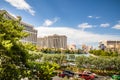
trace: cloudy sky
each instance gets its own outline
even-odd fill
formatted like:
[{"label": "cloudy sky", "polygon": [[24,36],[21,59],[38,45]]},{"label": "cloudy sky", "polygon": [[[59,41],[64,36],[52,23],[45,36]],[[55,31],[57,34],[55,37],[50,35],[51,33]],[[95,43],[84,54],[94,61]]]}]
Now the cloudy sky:
[{"label": "cloudy sky", "polygon": [[75,44],[79,46],[82,44],[97,46],[99,41],[106,40],[120,40],[120,0],[0,0],[0,9],[2,9],[6,10],[14,16],[18,16],[17,15],[21,16],[23,21],[27,23],[32,24],[38,31],[38,37],[41,37],[49,35],[57,34],[62,35],[66,35],[68,39],[68,44]]}]

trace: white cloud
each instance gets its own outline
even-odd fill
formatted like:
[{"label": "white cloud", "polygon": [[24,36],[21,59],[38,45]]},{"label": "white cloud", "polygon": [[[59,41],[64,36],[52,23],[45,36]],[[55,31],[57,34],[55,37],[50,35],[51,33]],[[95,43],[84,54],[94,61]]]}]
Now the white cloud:
[{"label": "white cloud", "polygon": [[80,24],[77,26],[83,30],[87,28],[92,28],[93,26],[87,23],[84,23]]},{"label": "white cloud", "polygon": [[93,16],[88,16],[88,18],[93,18]]},{"label": "white cloud", "polygon": [[29,4],[24,0],[4,0],[9,3],[10,3],[10,4],[18,9],[27,11],[32,15],[34,15],[35,12]]},{"label": "white cloud", "polygon": [[120,30],[120,23],[115,25],[111,28],[118,29]]},{"label": "white cloud", "polygon": [[74,43],[75,44],[90,44],[97,43],[102,40],[120,40],[119,34],[118,36],[116,35],[110,35],[96,34],[84,31],[77,29],[75,29],[67,27],[47,27],[41,26],[35,29],[39,30],[38,31],[38,37],[41,37],[55,34],[62,35],[66,35],[68,40],[68,44]]},{"label": "white cloud", "polygon": [[101,27],[109,27],[111,25],[108,23],[103,23],[105,24],[100,24]]},{"label": "white cloud", "polygon": [[46,19],[43,24],[43,26],[47,27],[52,25],[53,24],[58,21],[59,18],[55,18],[52,20]]},{"label": "white cloud", "polygon": [[45,22],[43,24],[43,26],[49,26],[53,24],[54,23],[50,20],[49,19],[45,20]]},{"label": "white cloud", "polygon": [[88,16],[88,18],[99,19],[101,17],[97,16]]}]

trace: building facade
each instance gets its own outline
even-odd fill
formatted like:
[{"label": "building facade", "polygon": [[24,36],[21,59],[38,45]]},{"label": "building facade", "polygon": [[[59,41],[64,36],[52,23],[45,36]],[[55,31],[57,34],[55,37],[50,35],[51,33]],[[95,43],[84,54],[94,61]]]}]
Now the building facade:
[{"label": "building facade", "polygon": [[42,38],[38,38],[37,41],[37,45],[42,48],[51,48],[62,49],[66,49],[67,47],[67,37],[64,35],[59,35],[53,34],[55,35],[47,36],[46,36]]},{"label": "building facade", "polygon": [[70,50],[76,50],[76,45],[74,44],[70,44],[72,45],[68,45],[67,48]]},{"label": "building facade", "polygon": [[102,41],[98,44],[100,45],[104,45],[105,49],[115,51],[119,51],[120,53],[120,41]]},{"label": "building facade", "polygon": [[85,45],[87,44],[82,44],[81,46],[83,51],[87,53],[91,50],[94,48],[91,46]]},{"label": "building facade", "polygon": [[22,22],[21,23],[25,28],[25,30],[24,31],[30,34],[29,35],[29,36],[26,37],[21,40],[23,43],[31,43],[37,45],[37,30],[35,30],[33,26],[29,24]]},{"label": "building facade", "polygon": [[[23,25],[25,27],[24,31],[29,33],[29,36],[22,39],[21,41],[24,43],[28,43],[28,42],[36,45],[37,43],[37,30],[34,29],[34,26],[33,26],[22,21],[21,20],[20,25]],[[10,14],[5,10],[0,10],[0,13],[5,12],[4,17],[5,15],[5,18],[9,19],[16,20],[22,17],[17,18],[19,17],[15,17]]]}]

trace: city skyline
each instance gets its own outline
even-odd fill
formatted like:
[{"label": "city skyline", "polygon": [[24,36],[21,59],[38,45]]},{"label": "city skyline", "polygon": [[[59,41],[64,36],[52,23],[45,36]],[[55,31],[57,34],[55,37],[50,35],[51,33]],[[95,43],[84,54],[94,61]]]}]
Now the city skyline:
[{"label": "city skyline", "polygon": [[0,2],[0,9],[4,9],[6,10],[14,16],[21,16],[22,18],[22,20],[35,26],[35,27],[38,31],[38,37],[42,37],[44,36],[56,34],[61,35],[66,35],[68,38],[68,44],[77,44],[77,46],[84,44],[90,45],[97,46],[99,41],[104,40],[120,40],[120,15],[119,17],[120,11],[120,1],[118,0],[103,0],[105,1],[97,0],[18,0],[20,1],[12,0],[3,0],[1,1]]}]

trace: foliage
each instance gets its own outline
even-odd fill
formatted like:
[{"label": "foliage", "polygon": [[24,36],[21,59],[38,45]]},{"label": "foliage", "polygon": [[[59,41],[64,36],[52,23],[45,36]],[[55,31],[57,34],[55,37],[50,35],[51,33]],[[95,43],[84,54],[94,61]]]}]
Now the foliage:
[{"label": "foliage", "polygon": [[45,61],[54,62],[60,64],[65,61],[66,61],[66,56],[63,54],[44,54],[44,60],[43,61],[47,62]]},{"label": "foliage", "polygon": [[99,56],[118,56],[118,52],[114,51],[110,51],[98,50],[92,50],[90,51],[89,52],[89,53]]},{"label": "foliage", "polygon": [[74,54],[70,54],[69,57],[71,59],[75,59],[75,55]]},{"label": "foliage", "polygon": [[[32,68],[31,73],[32,74],[30,78],[34,78],[32,77],[37,76],[35,78],[39,79],[40,80],[50,80],[52,76],[54,76],[54,74],[53,74],[55,69],[58,69],[59,67],[59,65],[55,63],[44,62],[44,63],[33,62],[29,62],[29,66],[31,70]],[[33,71],[32,72],[32,70],[33,70]],[[33,76],[33,74],[34,74],[34,75]]]},{"label": "foliage", "polygon": [[24,27],[23,29],[23,26],[20,25],[20,21],[16,19],[17,20],[9,20],[4,17],[4,16],[6,13],[4,12],[2,13],[0,13],[0,79],[3,80],[16,80],[20,79],[20,75],[24,75],[22,69],[24,69],[23,65],[24,66],[26,66],[27,58],[27,50],[26,52],[25,48],[20,41],[21,38],[22,40],[22,38],[27,36],[28,34],[24,32],[23,31]]},{"label": "foliage", "polygon": [[76,63],[79,68],[83,68],[88,69],[95,71],[93,70],[99,70],[101,72],[105,73],[107,71],[114,71],[115,73],[119,73],[120,75],[120,72],[118,72],[120,69],[120,57],[86,57],[80,56],[76,58]]},{"label": "foliage", "polygon": [[43,54],[43,53],[33,51],[29,51],[29,53],[28,57],[29,61],[35,61],[40,60],[38,61],[42,60]]},{"label": "foliage", "polygon": [[[29,76],[28,75],[29,79],[33,79],[46,80],[50,80],[52,76],[53,78],[54,75],[54,71],[59,68],[59,65],[57,63],[58,60],[59,62],[58,57],[55,53],[55,55],[54,57],[53,54],[44,54],[40,52],[30,51],[29,52],[28,61],[28,65],[27,65],[30,72],[30,74],[28,74]],[[53,57],[52,59],[52,55]]]},{"label": "foliage", "polygon": [[37,51],[36,45],[35,45],[31,43],[25,43],[24,45],[27,50],[32,51]]},{"label": "foliage", "polygon": [[80,49],[76,50],[70,50],[68,49],[64,50],[52,48],[42,48],[40,51],[44,53],[54,53],[58,54],[62,53],[71,54],[81,54],[85,52]]},{"label": "foliage", "polygon": [[[36,48],[36,47],[31,44],[27,44],[23,45],[20,41],[20,40],[28,35],[28,33],[24,32],[24,28],[25,27],[21,26],[19,18],[18,20],[16,20],[7,19],[3,16],[7,13],[0,13],[0,80],[20,80],[21,78],[25,78],[25,77],[33,79],[39,78],[41,80],[49,80],[53,75],[54,70],[59,68],[59,65],[53,62],[54,63],[44,62],[38,62],[37,59],[38,59],[42,60],[40,59],[44,56],[43,55],[42,53],[35,52]],[[56,57],[55,59],[52,59],[57,62]]]}]

